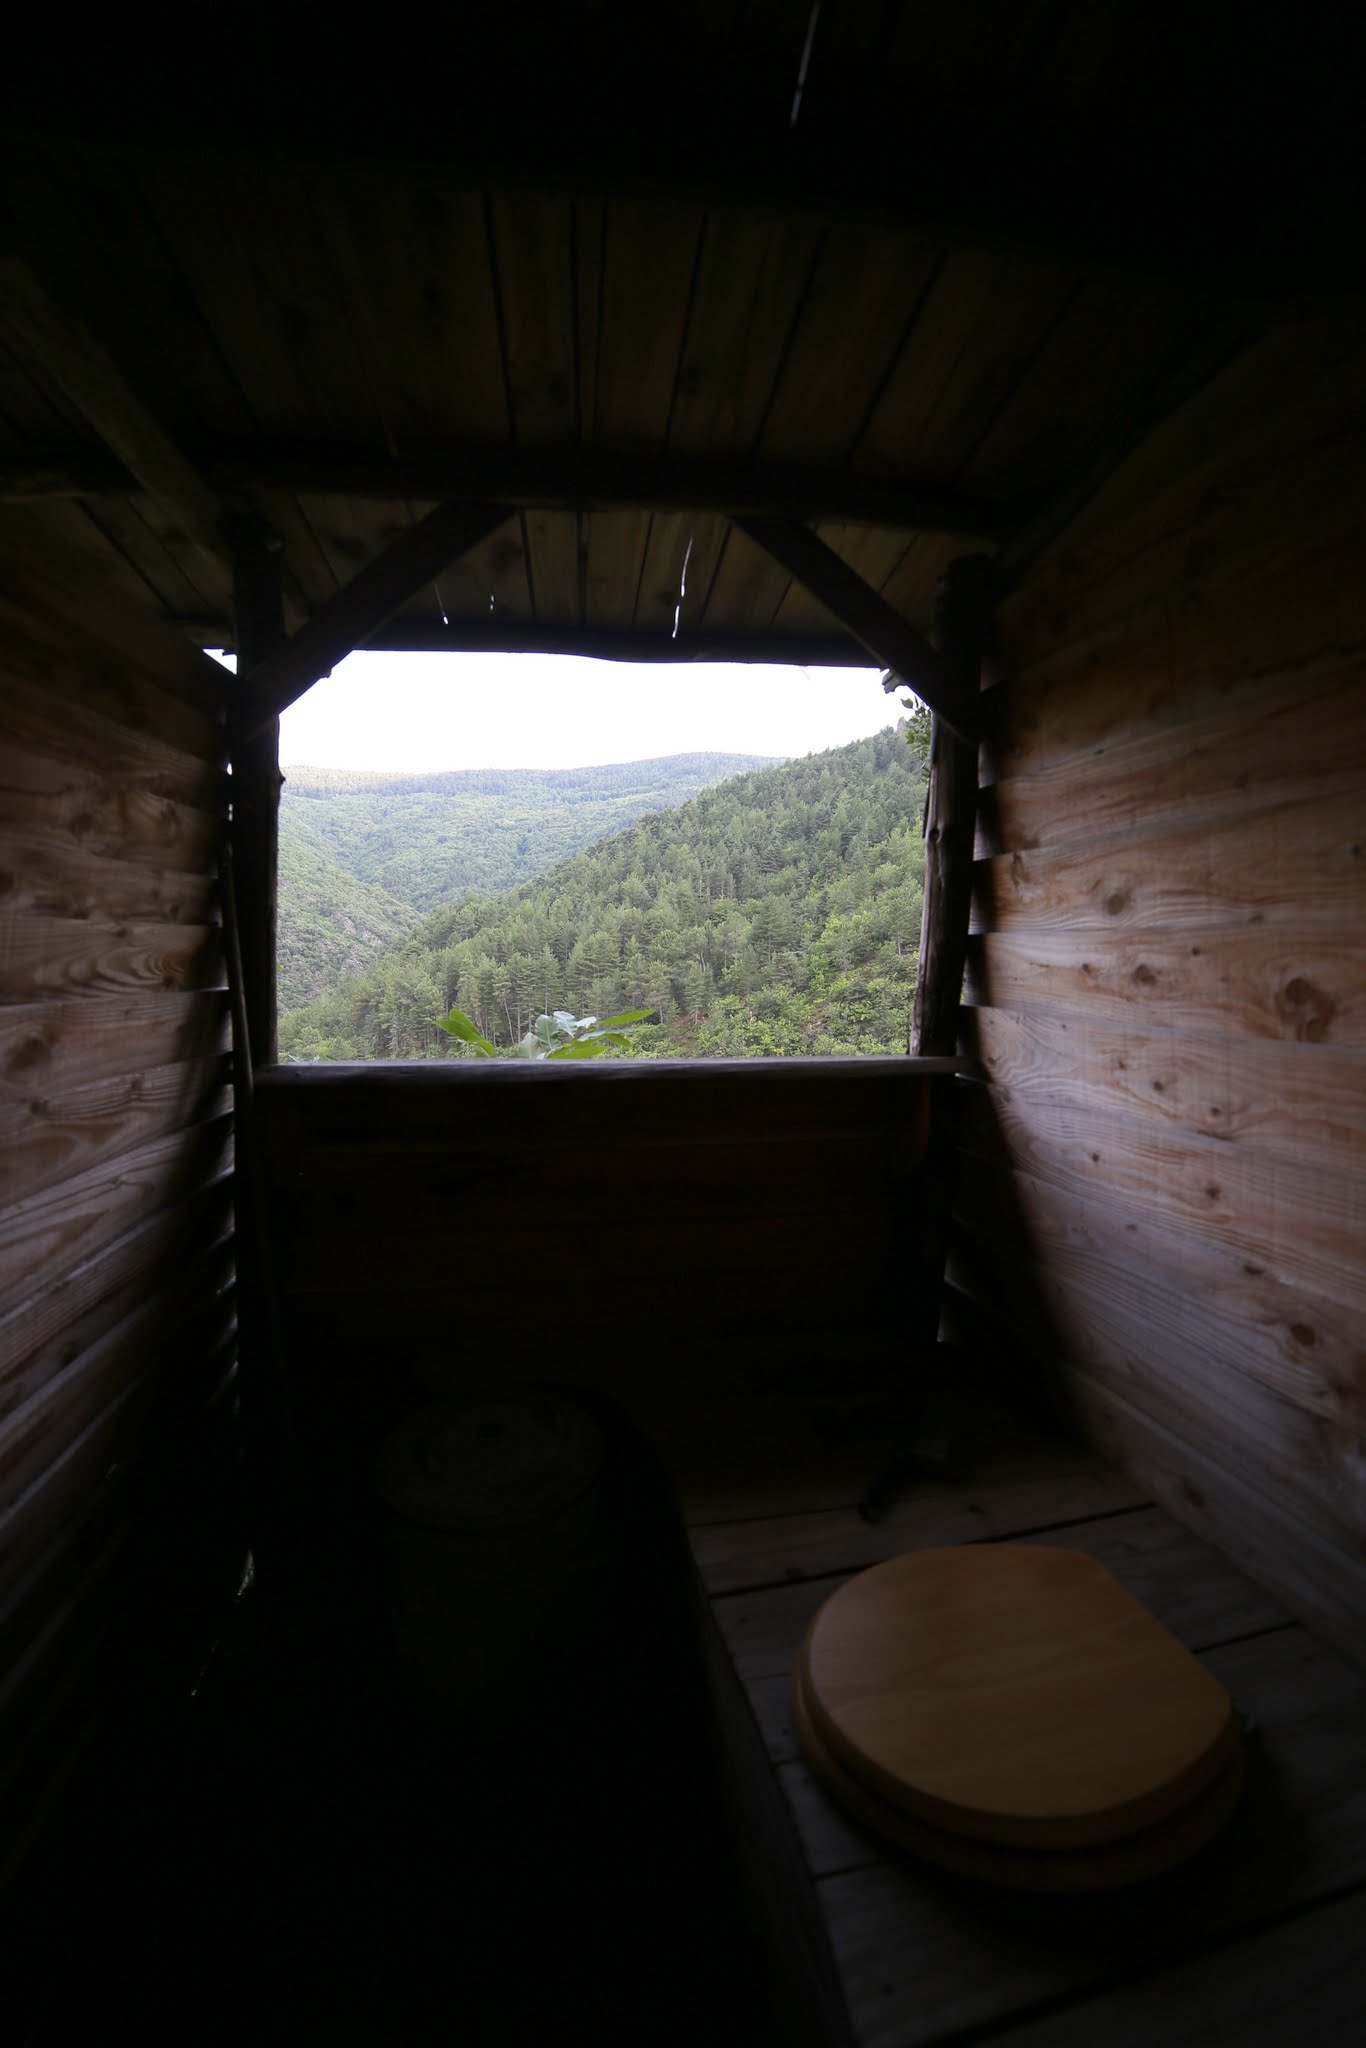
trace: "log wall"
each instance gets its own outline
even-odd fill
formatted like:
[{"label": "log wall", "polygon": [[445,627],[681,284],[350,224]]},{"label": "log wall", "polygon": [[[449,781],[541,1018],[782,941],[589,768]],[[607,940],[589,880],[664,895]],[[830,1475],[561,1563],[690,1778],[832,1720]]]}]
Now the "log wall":
[{"label": "log wall", "polygon": [[226,789],[221,736],[221,672],[203,656],[100,595],[83,564],[39,556],[19,530],[4,529],[0,576],[0,1510],[0,1825],[16,1857],[31,1842],[103,1719],[127,1708],[131,1691],[175,1672],[187,1679],[207,1642],[209,1598],[242,1563],[241,1528],[230,1509],[237,1485],[227,1009],[214,880]]},{"label": "log wall", "polygon": [[1000,680],[991,695],[964,1026],[991,1082],[967,1108],[953,1272],[959,1317],[1016,1360],[1026,1350],[1058,1369],[1065,1399],[1144,1484],[1342,1646],[1366,1655],[1366,686],[1366,378],[1359,336],[1326,322],[1269,338],[1242,356],[1134,456],[1003,606]]}]

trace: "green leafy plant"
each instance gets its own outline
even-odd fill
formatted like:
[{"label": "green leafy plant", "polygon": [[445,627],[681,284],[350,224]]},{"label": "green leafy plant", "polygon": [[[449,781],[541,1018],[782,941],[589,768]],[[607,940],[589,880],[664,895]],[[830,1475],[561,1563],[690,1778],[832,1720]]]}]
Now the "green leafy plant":
[{"label": "green leafy plant", "polygon": [[630,1028],[654,1014],[651,1009],[639,1009],[601,1020],[593,1016],[577,1017],[565,1010],[541,1015],[517,1045],[503,1052],[481,1034],[466,1013],[454,1006],[445,1018],[438,1020],[438,1028],[466,1044],[474,1057],[489,1058],[511,1057],[534,1060],[553,1059],[585,1059],[600,1056],[610,1046],[631,1049]]}]

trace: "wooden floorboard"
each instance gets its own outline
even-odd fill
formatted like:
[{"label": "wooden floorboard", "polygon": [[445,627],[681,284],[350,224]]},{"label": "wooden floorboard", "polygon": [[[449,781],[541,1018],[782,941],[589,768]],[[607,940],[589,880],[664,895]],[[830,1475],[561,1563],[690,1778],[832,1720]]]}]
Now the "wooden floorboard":
[{"label": "wooden floorboard", "polygon": [[[1107,2044],[1214,2039],[1224,1973],[1238,1986],[1239,2042],[1274,2048],[1293,2041],[1366,2040],[1366,1970],[1359,1936],[1345,1942],[1353,1911],[1366,1931],[1366,1880],[1366,1679],[1309,1636],[1259,1587],[1087,1454],[1007,1426],[987,1427],[956,1451],[951,1476],[911,1482],[885,1521],[863,1524],[846,1500],[823,1501],[818,1474],[769,1476],[766,1499],[807,1502],[802,1511],[746,1515],[744,1498],[732,1492],[727,1521],[700,1520],[690,1536],[721,1633],[745,1687],[767,1752],[794,1816],[833,1945],[856,2038],[863,2048],[929,2048],[930,2043]],[[1213,1669],[1228,1687],[1249,1731],[1249,1786],[1229,1827],[1198,1859],[1159,1883],[1076,1900],[1018,1895],[960,1880],[889,1851],[842,1817],[805,1770],[788,1718],[788,1673],[814,1611],[851,1572],[907,1549],[945,1542],[1024,1540],[1057,1543],[1095,1555]],[[1157,2024],[1171,1999],[1181,2026]],[[1317,2004],[1298,2009],[1287,1982]]]},{"label": "wooden floorboard", "polygon": [[1356,1891],[1315,1911],[1202,1955],[1154,1977],[1045,2015],[993,2037],[1003,2048],[1131,2048],[1207,2048],[1210,2043],[1234,2041],[1269,2048],[1359,2048],[1362,2040],[1362,1930],[1366,1923],[1366,1892]]}]

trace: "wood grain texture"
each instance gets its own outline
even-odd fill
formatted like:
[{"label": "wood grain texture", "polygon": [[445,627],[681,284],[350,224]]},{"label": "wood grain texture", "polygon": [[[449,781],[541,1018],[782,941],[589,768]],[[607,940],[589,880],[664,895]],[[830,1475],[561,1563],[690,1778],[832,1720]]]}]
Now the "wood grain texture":
[{"label": "wood grain texture", "polygon": [[827,1599],[805,1637],[795,1680],[814,1735],[844,1772],[902,1813],[978,1841],[1038,1850],[1098,1847],[1170,1818],[1225,1771],[1236,1751],[1236,1730],[1227,1694],[1159,1621],[1094,1560],[1072,1549],[1039,1544],[931,1546],[857,1575]]},{"label": "wood grain texture", "polygon": [[[957,1190],[958,1231],[950,1262],[959,1285],[990,1290],[996,1267],[1002,1276],[997,1298],[1009,1298],[1016,1277],[1041,1285],[1038,1261],[1067,1288],[1074,1284],[1140,1324],[1175,1357],[1199,1360],[1206,1375],[1246,1374],[1288,1402],[1350,1434],[1360,1432],[1366,1417],[1366,1351],[1358,1312],[1293,1280],[1286,1281],[1227,1249],[1086,1190],[1068,1189],[1024,1174],[1014,1175],[965,1154],[960,1157]],[[1028,1270],[1006,1248],[1023,1228],[1032,1252]]]},{"label": "wood grain texture", "polygon": [[1074,1013],[1144,1027],[1151,1017],[1172,1031],[1276,1039],[1361,1050],[1366,1047],[1366,982],[1359,945],[1351,932],[1225,931],[1214,926],[1197,934],[1147,933],[1137,936],[1104,930],[1058,937],[1038,930],[1019,935],[1003,929],[969,939],[964,1000],[994,1007]]},{"label": "wood grain texture", "polygon": [[1195,933],[1232,927],[1340,931],[1344,903],[1362,889],[1366,866],[1366,763],[1364,758],[1355,784],[1340,792],[1244,806],[1216,822],[1203,820],[1195,826],[1130,832],[1059,849],[1015,850],[978,863],[974,875],[975,929],[1008,928],[1012,934],[1075,932],[1083,948],[1092,932]]},{"label": "wood grain texture", "polygon": [[1325,1048],[1307,1052],[1300,1043],[1178,1033],[1165,1028],[1160,1015],[1127,1029],[1104,1020],[981,1006],[967,1013],[973,1048],[992,1086],[1038,1115],[1066,1106],[1134,1117],[1159,1130],[1210,1136],[1264,1156],[1317,1164],[1334,1171],[1366,1171],[1366,1061],[1360,1053]]},{"label": "wood grain texture", "polygon": [[[1209,1665],[1262,1730],[1263,1761],[1229,1827],[1195,1864],[1169,1875],[1154,1896],[1130,1895],[1121,1913],[1078,1904],[1064,1913],[1055,1899],[1032,1910],[1019,1895],[995,1903],[973,1890],[888,1864],[830,1877],[819,1887],[860,2042],[930,2042],[961,2028],[997,2026],[1036,2002],[1069,1999],[1089,1987],[1150,1976],[1269,1914],[1301,1909],[1361,1878],[1360,1845],[1353,1843],[1337,1774],[1360,1749],[1361,1679],[1315,1649],[1299,1630],[1286,1630],[1208,1654]],[[1292,1813],[1297,1850],[1289,1857],[1283,1847]]]}]

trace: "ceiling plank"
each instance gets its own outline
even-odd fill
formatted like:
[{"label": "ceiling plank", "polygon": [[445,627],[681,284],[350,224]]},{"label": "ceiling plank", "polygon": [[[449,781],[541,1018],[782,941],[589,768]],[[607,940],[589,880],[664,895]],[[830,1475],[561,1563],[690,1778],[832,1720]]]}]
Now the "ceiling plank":
[{"label": "ceiling plank", "polygon": [[42,381],[55,383],[132,477],[179,524],[195,546],[219,562],[226,548],[219,497],[172,439],[79,314],[54,300],[30,265],[13,250],[0,252],[0,300],[5,328]]},{"label": "ceiling plank", "polygon": [[733,524],[816,597],[880,665],[904,681],[962,740],[976,741],[979,711],[959,678],[920,631],[899,613],[815,533],[798,523],[774,519],[739,518]]},{"label": "ceiling plank", "polygon": [[506,521],[506,507],[452,502],[441,504],[370,561],[315,614],[244,677],[245,689],[255,700],[251,711],[243,711],[243,738],[252,738],[350,652],[365,645],[416,593]]},{"label": "ceiling plank", "polygon": [[[223,488],[272,488],[303,497],[346,497],[384,502],[429,503],[464,497],[525,509],[607,510],[628,507],[667,512],[715,512],[954,534],[977,543],[1002,538],[1014,524],[1000,505],[901,476],[888,478],[770,464],[720,462],[672,455],[653,458],[575,450],[525,451],[506,446],[429,446],[418,459],[387,461],[365,451],[302,445],[239,450],[228,457],[199,453],[196,466]],[[39,450],[0,462],[0,501],[127,492],[130,480],[121,467],[85,453]]]}]

